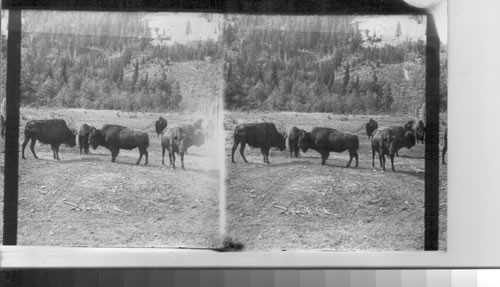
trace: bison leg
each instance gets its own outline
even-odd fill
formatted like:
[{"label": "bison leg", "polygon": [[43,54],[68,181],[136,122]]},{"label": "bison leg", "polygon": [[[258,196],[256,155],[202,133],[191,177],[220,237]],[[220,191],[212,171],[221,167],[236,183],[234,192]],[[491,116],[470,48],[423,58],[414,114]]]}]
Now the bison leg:
[{"label": "bison leg", "polygon": [[264,163],[268,163],[266,157],[266,151],[264,147],[261,147],[260,149],[263,156],[263,159]]},{"label": "bison leg", "polygon": [[112,158],[111,161],[114,162],[115,162],[116,158],[117,157],[119,153],[119,149],[117,149],[113,148],[111,151]]},{"label": "bison leg", "polygon": [[245,142],[241,142],[240,151],[240,153],[245,162],[245,163],[249,163],[248,162],[245,157],[244,155],[244,151],[246,144]]},{"label": "bison leg", "polygon": [[350,151],[349,150],[349,154],[350,158],[348,163],[346,167],[350,167],[350,165],[354,157],[354,153]]},{"label": "bison leg", "polygon": [[38,158],[35,152],[34,148],[36,143],[36,139],[32,138],[34,139],[31,140],[30,149],[35,158],[38,159]]},{"label": "bison leg", "polygon": [[164,165],[164,161],[165,151],[165,147],[162,146],[162,165]]},{"label": "bison leg", "polygon": [[239,143],[239,141],[235,139],[233,144],[231,157],[232,159],[232,163],[235,163],[234,158],[234,154],[236,150]]},{"label": "bison leg", "polygon": [[59,145],[53,144],[52,143],[51,148],[53,152],[53,155],[54,159],[59,160],[58,151],[59,153]]},{"label": "bison leg", "polygon": [[265,149],[264,147],[264,155],[265,163],[270,164],[269,159],[269,155],[270,147],[266,147]]},{"label": "bison leg", "polygon": [[327,151],[323,151],[319,154],[321,154],[322,162],[321,160],[321,165],[325,165],[325,163],[329,156],[329,152]]},{"label": "bison leg", "polygon": [[169,155],[173,171],[175,168],[175,152],[170,152],[169,150]]},{"label": "bison leg", "polygon": [[140,156],[137,162],[136,163],[137,166],[140,162],[143,156],[143,151],[140,150],[139,153],[140,151]]},{"label": "bison leg", "polygon": [[357,152],[354,152],[354,154],[356,162],[355,168],[359,167],[358,166],[358,162],[359,156]]},{"label": "bison leg", "polygon": [[392,171],[395,172],[394,163],[394,154],[392,154],[390,155],[391,165]]},{"label": "bison leg", "polygon": [[88,140],[86,141],[84,141],[84,153],[88,155],[90,153],[89,150],[89,144]]},{"label": "bison leg", "polygon": [[300,153],[299,148],[298,146],[295,146],[295,152],[294,153],[296,158],[299,158],[300,157]]},{"label": "bison leg", "polygon": [[383,153],[379,151],[379,159],[380,165],[382,169],[382,171],[385,171],[385,157]]},{"label": "bison leg", "polygon": [[148,163],[148,153],[147,149],[144,150],[145,158],[145,165],[149,164]]},{"label": "bison leg", "polygon": [[25,155],[24,154],[25,148],[30,139],[30,138],[25,135],[25,136],[22,148],[22,158],[25,159]]},{"label": "bison leg", "polygon": [[185,169],[184,164],[184,152],[180,152],[181,164],[182,169],[184,170]]}]

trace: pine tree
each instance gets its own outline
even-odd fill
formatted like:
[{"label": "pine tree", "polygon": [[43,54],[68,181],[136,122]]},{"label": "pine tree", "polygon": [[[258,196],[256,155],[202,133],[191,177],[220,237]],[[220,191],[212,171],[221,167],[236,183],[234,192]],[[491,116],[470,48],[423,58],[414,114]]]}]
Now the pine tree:
[{"label": "pine tree", "polygon": [[189,40],[189,36],[191,33],[192,32],[191,27],[190,21],[188,20],[186,25],[186,29],[185,32]]},{"label": "pine tree", "polygon": [[395,35],[398,40],[398,44],[399,42],[399,40],[402,34],[401,27],[401,25],[399,21],[398,22],[396,28],[396,30]]},{"label": "pine tree", "polygon": [[67,67],[67,63],[66,59],[63,59],[61,63],[61,76],[63,83],[68,83],[68,76]]},{"label": "pine tree", "polygon": [[132,77],[132,91],[134,91],[135,87],[136,84],[139,76],[139,64],[137,60],[136,60],[134,69],[134,73]]}]

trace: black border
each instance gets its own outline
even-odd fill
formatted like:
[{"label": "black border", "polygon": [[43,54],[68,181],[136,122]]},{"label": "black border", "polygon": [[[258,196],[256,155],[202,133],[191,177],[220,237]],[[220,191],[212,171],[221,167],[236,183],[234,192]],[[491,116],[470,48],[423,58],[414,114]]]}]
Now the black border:
[{"label": "black border", "polygon": [[6,0],[1,8],[10,10],[9,21],[7,84],[7,121],[5,156],[4,234],[3,245],[17,245],[18,184],[19,148],[19,130],[20,74],[20,10],[26,9],[33,10],[75,10],[98,11],[150,11],[191,12],[240,13],[259,14],[322,15],[362,14],[366,15],[383,14],[391,15],[404,14],[427,15],[426,78],[426,121],[427,129],[425,153],[426,158],[425,191],[425,245],[424,250],[438,250],[439,220],[439,63],[439,40],[433,17],[423,9],[413,7],[400,0],[213,0],[191,0],[187,1],[177,0],[158,1],[148,0],[131,1],[110,0],[106,1],[92,0],[81,1],[77,0],[46,0],[42,1],[30,0]]}]

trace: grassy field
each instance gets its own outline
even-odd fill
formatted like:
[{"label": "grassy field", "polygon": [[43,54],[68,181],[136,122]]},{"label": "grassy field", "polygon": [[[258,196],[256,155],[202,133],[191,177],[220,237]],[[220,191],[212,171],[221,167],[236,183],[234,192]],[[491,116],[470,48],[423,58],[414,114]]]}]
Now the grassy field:
[{"label": "grassy field", "polygon": [[[36,144],[35,150],[40,159],[35,160],[27,145],[25,153],[27,160],[20,159],[18,245],[86,246],[101,247],[175,247],[181,246],[200,247],[220,246],[218,193],[220,189],[220,170],[214,142],[199,147],[192,147],[185,159],[186,170],[178,169],[174,171],[161,165],[161,143],[154,130],[154,122],[160,114],[154,113],[127,113],[115,111],[72,109],[34,109],[22,108],[21,113],[21,126],[20,146],[24,138],[23,130],[26,122],[33,119],[64,118],[72,126],[77,128],[84,122],[99,128],[106,123],[119,124],[146,131],[150,138],[149,165],[134,165],[140,154],[137,149],[129,151],[121,150],[116,163],[111,163],[110,151],[102,147],[91,151],[91,155],[80,155],[78,147],[61,146],[60,161],[53,160],[49,145]],[[170,126],[193,122],[200,117],[190,113],[164,113]]]},{"label": "grassy field", "polygon": [[[401,150],[395,160],[396,174],[390,170],[390,160],[386,173],[381,172],[377,157],[375,163],[376,171],[371,169],[371,151],[369,139],[365,133],[364,126],[371,116],[337,116],[319,113],[260,113],[226,112],[224,124],[226,137],[226,168],[227,218],[229,235],[243,242],[248,250],[309,250],[313,249],[343,251],[368,250],[373,251],[410,250],[424,250],[424,178],[425,174],[424,145],[418,144],[409,150],[405,148]],[[359,168],[345,168],[349,158],[348,153],[331,153],[326,166],[320,166],[320,154],[311,149],[300,158],[289,158],[288,152],[271,149],[270,164],[265,166],[259,149],[246,148],[245,154],[250,163],[246,165],[237,150],[235,154],[236,165],[231,163],[232,132],[238,123],[273,121],[281,132],[294,125],[308,131],[314,126],[325,126],[355,133],[360,138]],[[446,250],[447,186],[446,166],[440,166],[440,250]],[[401,116],[372,116],[380,126],[403,125],[408,118]]]}]

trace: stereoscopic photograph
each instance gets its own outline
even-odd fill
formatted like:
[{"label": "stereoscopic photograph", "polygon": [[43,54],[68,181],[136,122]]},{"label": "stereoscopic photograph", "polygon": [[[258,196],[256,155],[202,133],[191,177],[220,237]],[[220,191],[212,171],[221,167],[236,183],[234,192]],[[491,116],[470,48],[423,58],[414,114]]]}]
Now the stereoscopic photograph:
[{"label": "stereoscopic photograph", "polygon": [[[426,109],[426,39],[427,17],[419,15],[313,16],[226,15],[223,38],[225,47],[224,76],[226,84],[224,96],[224,124],[226,157],[227,231],[230,236],[244,242],[247,250],[401,251],[424,250],[424,220]],[[441,40],[440,103],[439,135],[440,139],[439,204],[439,250],[446,250],[447,177],[446,172],[447,81],[446,40]]]},{"label": "stereoscopic photograph", "polygon": [[[22,11],[19,180],[18,245],[105,247],[211,247],[220,245],[218,192],[221,188],[222,135],[218,125],[222,126],[223,56],[221,15],[202,13],[77,12],[72,11]],[[6,45],[2,45],[2,94],[5,90]],[[2,11],[2,43],[6,42],[8,11]]]}]

